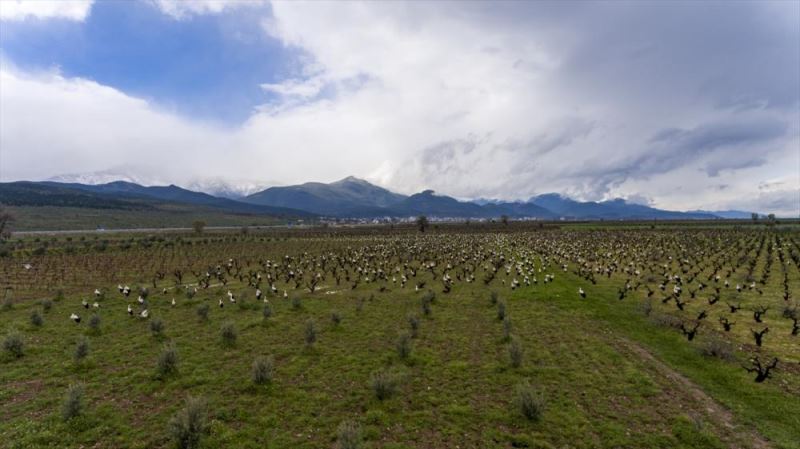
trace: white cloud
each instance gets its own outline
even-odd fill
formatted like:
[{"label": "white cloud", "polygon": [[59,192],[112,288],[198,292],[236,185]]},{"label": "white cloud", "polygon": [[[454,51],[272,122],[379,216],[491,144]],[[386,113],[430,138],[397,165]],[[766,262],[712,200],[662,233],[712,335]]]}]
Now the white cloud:
[{"label": "white cloud", "polygon": [[235,8],[256,6],[265,4],[265,1],[259,0],[149,0],[164,13],[180,20],[194,15],[211,14],[216,14]]},{"label": "white cloud", "polygon": [[[674,8],[641,8],[621,3],[597,4],[501,3],[494,8],[480,3],[310,2],[277,2],[264,20],[264,30],[301,54],[299,76],[261,86],[279,99],[258,109],[240,128],[226,130],[169,115],[146,102],[92,81],[3,69],[0,87],[0,142],[3,179],[40,178],[58,174],[101,170],[122,164],[145,165],[151,174],[178,182],[203,177],[273,180],[278,182],[331,181],[351,174],[364,177],[409,194],[427,188],[452,196],[522,199],[551,190],[584,199],[631,198],[665,208],[748,208],[796,215],[791,199],[800,185],[800,139],[796,59],[798,14],[775,3],[762,10],[756,2],[710,11],[678,5]],[[175,17],[223,11],[229,4],[167,3],[161,8]],[[778,193],[759,191],[760,182],[784,182]],[[717,26],[711,31],[702,17],[714,13]],[[768,72],[747,67],[773,67]]]},{"label": "white cloud", "polygon": [[79,21],[83,21],[88,15],[92,6],[93,0],[2,0],[0,3],[0,20],[23,20],[31,18],[42,19],[58,18]]}]

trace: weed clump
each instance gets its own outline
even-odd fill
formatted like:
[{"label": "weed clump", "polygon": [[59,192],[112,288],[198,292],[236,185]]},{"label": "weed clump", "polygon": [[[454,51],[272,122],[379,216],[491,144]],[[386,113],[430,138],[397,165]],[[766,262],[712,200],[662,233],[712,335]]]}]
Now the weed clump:
[{"label": "weed clump", "polygon": [[411,337],[415,339],[418,335],[419,328],[420,324],[420,322],[419,318],[412,314],[409,314],[407,318],[411,332]]},{"label": "weed clump", "polygon": [[89,320],[88,324],[90,329],[95,333],[99,332],[99,328],[101,323],[101,318],[95,312]]},{"label": "weed clump", "polygon": [[7,352],[16,358],[21,358],[24,354],[24,342],[22,337],[19,333],[15,331],[11,331],[5,336],[3,343],[3,348],[5,352]]},{"label": "weed clump", "polygon": [[84,399],[85,391],[84,384],[79,383],[69,385],[62,407],[62,417],[64,421],[68,421],[79,416],[83,413],[84,405]]},{"label": "weed clump", "polygon": [[208,304],[201,304],[196,310],[196,312],[201,322],[205,322],[208,321],[208,317],[210,308]]},{"label": "weed clump", "polygon": [[506,306],[504,302],[498,302],[497,307],[497,319],[501,321],[505,319],[506,315]]},{"label": "weed clump", "polygon": [[339,449],[359,449],[362,445],[363,440],[361,426],[356,422],[351,420],[347,420],[340,423],[337,429],[338,438],[337,439]]},{"label": "weed clump", "polygon": [[309,319],[306,324],[305,333],[305,341],[307,346],[313,346],[317,339],[317,333],[314,322],[313,320]]},{"label": "weed clump", "polygon": [[396,343],[396,347],[397,353],[400,359],[404,360],[408,359],[412,351],[412,347],[411,336],[408,334],[402,334],[398,339]]},{"label": "weed clump", "polygon": [[263,385],[268,383],[272,380],[273,374],[274,359],[271,357],[259,357],[254,360],[251,371],[252,382],[257,385]]},{"label": "weed clump", "polygon": [[264,304],[262,311],[262,316],[263,320],[268,320],[272,315],[272,310],[269,304]]},{"label": "weed clump", "polygon": [[150,321],[150,329],[152,336],[157,338],[163,336],[164,326],[163,321],[159,318],[155,318]]},{"label": "weed clump", "polygon": [[31,313],[30,318],[31,324],[36,327],[41,327],[43,324],[43,318],[39,311],[35,310]]},{"label": "weed clump", "polygon": [[233,323],[228,322],[224,324],[221,328],[221,336],[222,342],[224,346],[230,347],[235,346],[238,335],[237,331]]},{"label": "weed clump", "polygon": [[77,343],[75,348],[74,355],[74,359],[76,363],[79,363],[85,359],[88,355],[90,351],[89,341],[83,336]]},{"label": "weed clump", "polygon": [[508,348],[511,364],[511,366],[515,368],[519,368],[522,364],[524,353],[521,344],[517,338],[511,338],[511,340]]},{"label": "weed clump", "polygon": [[735,359],[734,350],[733,346],[730,343],[719,338],[710,338],[701,349],[701,353],[705,356],[718,358],[723,360],[730,361]]},{"label": "weed clump", "polygon": [[157,376],[160,378],[164,378],[170,375],[177,373],[178,369],[178,354],[175,345],[170,343],[164,346],[157,362]]},{"label": "weed clump", "polygon": [[199,447],[203,436],[208,431],[207,416],[207,406],[204,400],[193,397],[189,397],[184,408],[174,415],[169,422],[168,430],[173,440],[180,449],[195,449]]},{"label": "weed clump", "polygon": [[395,373],[385,370],[380,370],[373,373],[370,380],[370,385],[378,399],[382,401],[389,398],[395,394],[396,392],[399,381],[398,377]]},{"label": "weed clump", "polygon": [[529,420],[534,421],[538,421],[543,413],[545,408],[545,402],[542,394],[526,381],[517,385],[514,392],[514,402],[516,407],[523,416]]},{"label": "weed clump", "polygon": [[51,310],[53,303],[50,299],[42,299],[41,304],[43,312],[47,313]]}]

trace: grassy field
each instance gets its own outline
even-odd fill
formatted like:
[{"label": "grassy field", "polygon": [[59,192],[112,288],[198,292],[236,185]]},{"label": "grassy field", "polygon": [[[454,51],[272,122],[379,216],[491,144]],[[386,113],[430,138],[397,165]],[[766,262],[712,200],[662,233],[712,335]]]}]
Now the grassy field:
[{"label": "grassy field", "polygon": [[267,216],[229,213],[194,208],[190,209],[175,208],[171,210],[160,209],[147,211],[112,209],[100,209],[47,206],[22,206],[7,208],[16,217],[12,227],[16,231],[88,230],[93,230],[102,227],[109,230],[114,229],[177,227],[189,228],[195,220],[205,221],[208,226],[264,226],[280,224],[286,224],[286,220],[281,220]]},{"label": "grassy field", "polygon": [[[286,448],[353,447],[386,448],[482,448],[505,447],[556,448],[800,448],[800,350],[785,311],[797,306],[792,294],[800,289],[800,234],[794,229],[620,229],[542,230],[516,228],[510,233],[473,227],[467,230],[451,227],[422,235],[408,232],[337,231],[132,237],[114,242],[101,250],[58,239],[37,256],[30,250],[38,243],[26,239],[0,261],[6,295],[0,315],[2,335],[18,334],[25,345],[21,358],[7,351],[0,357],[0,439],[5,447],[176,447],[170,423],[190,395],[205,400],[207,424],[199,447]],[[781,360],[769,379],[759,384],[743,367],[751,356]],[[83,413],[65,421],[62,410],[69,385],[84,384]],[[519,385],[528,385],[541,415],[529,420],[519,408]],[[259,386],[253,382],[253,362],[269,356],[274,366],[271,381]],[[177,350],[177,372],[160,376],[157,361],[168,344]],[[372,382],[379,371],[396,383],[394,393],[380,400]],[[725,313],[729,303],[741,305],[729,333],[716,320]],[[762,347],[755,347],[749,330],[770,326]],[[677,328],[679,324],[701,326],[692,342]],[[347,446],[343,422],[358,430],[354,446]],[[762,324],[754,321],[751,312],[761,304],[769,307]],[[77,362],[74,353],[80,341],[88,341],[88,356]],[[236,343],[224,343],[224,327],[233,327]],[[149,288],[145,306],[138,303],[139,287]],[[120,283],[134,289],[128,298],[117,292]],[[256,282],[269,303],[255,299]],[[210,310],[205,321],[197,313],[204,305]],[[95,330],[88,323],[95,314],[101,320]],[[68,319],[73,312],[82,316],[79,325]],[[709,304],[716,285],[721,299]],[[44,322],[35,326],[31,314],[38,314]],[[154,322],[162,322],[162,332],[153,333]],[[710,318],[695,319],[705,309]],[[712,344],[718,355],[707,355]]]}]

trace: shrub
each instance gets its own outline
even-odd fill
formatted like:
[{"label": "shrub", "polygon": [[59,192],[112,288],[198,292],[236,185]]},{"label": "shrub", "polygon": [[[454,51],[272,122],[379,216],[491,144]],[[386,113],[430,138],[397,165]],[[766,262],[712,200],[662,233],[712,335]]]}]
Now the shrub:
[{"label": "shrub", "polygon": [[340,324],[342,319],[340,314],[339,313],[334,311],[331,315],[331,320],[334,325],[337,326]]},{"label": "shrub", "polygon": [[6,336],[3,342],[3,350],[9,353],[16,358],[21,358],[24,354],[24,342],[22,337],[19,333],[15,331],[10,331]]},{"label": "shrub", "polygon": [[701,349],[701,353],[705,356],[719,358],[728,361],[734,360],[734,347],[728,342],[719,338],[710,338]]},{"label": "shrub", "polygon": [[498,300],[498,295],[496,291],[492,291],[491,293],[490,291],[490,303],[493,305],[497,304]]},{"label": "shrub", "polygon": [[359,298],[356,303],[356,311],[360,313],[363,310],[364,302],[363,298]]},{"label": "shrub", "polygon": [[196,310],[197,314],[199,318],[202,322],[208,321],[208,317],[210,308],[208,304],[201,304]]},{"label": "shrub", "polygon": [[90,351],[89,341],[83,336],[77,343],[75,349],[74,355],[74,359],[76,363],[80,363],[84,359],[87,357]]},{"label": "shrub", "polygon": [[65,422],[79,416],[83,413],[84,403],[84,395],[85,391],[84,384],[78,383],[69,385],[62,407],[62,417]]},{"label": "shrub", "polygon": [[509,350],[509,354],[512,367],[517,368],[521,366],[523,359],[523,350],[521,344],[517,338],[512,338],[508,348]]},{"label": "shrub", "polygon": [[254,360],[251,371],[253,383],[257,385],[263,385],[270,382],[273,376],[273,371],[274,359],[271,357],[259,357]]},{"label": "shrub", "polygon": [[357,422],[349,420],[341,422],[337,429],[338,439],[338,445],[339,449],[359,449],[362,445],[362,440],[363,440],[361,427]]},{"label": "shrub", "polygon": [[163,334],[164,326],[163,321],[159,318],[155,318],[150,321],[150,329],[152,336],[157,337],[161,337]]},{"label": "shrub", "polygon": [[538,421],[544,411],[545,406],[545,402],[542,395],[526,381],[525,382],[518,384],[515,389],[514,403],[523,416],[529,420],[534,421]]},{"label": "shrub", "polygon": [[34,326],[39,327],[43,325],[43,320],[42,316],[37,309],[31,312],[30,318],[31,324]]},{"label": "shrub", "polygon": [[503,321],[506,316],[506,306],[504,302],[498,302],[497,305],[497,319]]},{"label": "shrub", "polygon": [[645,316],[650,316],[653,311],[653,305],[652,300],[651,298],[647,298],[644,302],[640,304],[639,309],[641,313]]},{"label": "shrub", "polygon": [[159,378],[163,378],[178,372],[178,355],[177,350],[174,344],[171,343],[164,346],[157,362],[157,375]]},{"label": "shrub", "polygon": [[299,310],[302,308],[302,304],[301,299],[299,296],[293,296],[291,300],[292,309],[295,310]]},{"label": "shrub", "polygon": [[422,300],[431,304],[435,303],[436,297],[435,293],[432,291],[427,291],[423,296]]},{"label": "shrub", "polygon": [[46,313],[50,311],[52,307],[53,302],[49,299],[43,299],[41,302],[42,310]]},{"label": "shrub", "polygon": [[416,338],[418,336],[418,332],[420,324],[419,318],[414,315],[410,314],[409,314],[407,318],[411,331],[411,336],[412,338]]},{"label": "shrub", "polygon": [[421,301],[421,305],[422,311],[425,316],[429,316],[431,313],[431,302],[425,297],[423,297]]},{"label": "shrub", "polygon": [[95,332],[99,331],[100,323],[101,325],[101,320],[100,316],[95,313],[92,316],[89,320],[88,324],[91,330]]},{"label": "shrub", "polygon": [[229,347],[235,345],[238,336],[237,331],[233,323],[228,322],[224,324],[221,328],[221,337],[223,345]]},{"label": "shrub", "polygon": [[503,320],[503,339],[507,341],[511,339],[512,327],[512,323],[510,317],[506,316]]},{"label": "shrub", "polygon": [[398,339],[396,343],[396,348],[398,355],[401,359],[406,359],[410,356],[412,349],[411,337],[407,334],[402,334]]},{"label": "shrub", "polygon": [[262,316],[264,320],[268,320],[272,315],[272,311],[270,305],[268,304],[264,304],[262,311]]},{"label": "shrub", "polygon": [[189,397],[184,408],[174,415],[169,422],[169,433],[179,448],[184,449],[194,449],[199,447],[202,437],[208,431],[207,416],[207,407],[205,401],[199,398]]},{"label": "shrub", "polygon": [[305,333],[305,341],[308,346],[312,346],[316,342],[317,336],[317,332],[313,320],[309,319],[306,324]]},{"label": "shrub", "polygon": [[398,381],[397,375],[391,372],[384,370],[380,370],[373,373],[370,380],[371,387],[379,400],[384,400],[389,398],[396,393]]}]

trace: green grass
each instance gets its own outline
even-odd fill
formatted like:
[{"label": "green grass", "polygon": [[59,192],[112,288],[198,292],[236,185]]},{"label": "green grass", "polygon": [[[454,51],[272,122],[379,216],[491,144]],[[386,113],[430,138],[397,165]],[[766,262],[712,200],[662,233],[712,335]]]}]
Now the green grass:
[{"label": "green grass", "polygon": [[[281,281],[277,287],[303,299],[300,309],[292,308],[292,300],[270,295],[272,314],[266,321],[251,289],[232,277],[230,284],[200,291],[193,299],[160,290],[174,284],[169,278],[160,281],[149,297],[151,318],[164,321],[163,336],[152,336],[149,322],[126,314],[126,303],[135,304],[135,293],[127,301],[115,291],[116,281],[98,285],[86,281],[85,293],[100,285],[108,292],[98,311],[102,319],[99,332],[90,332],[86,324],[92,312],[80,306],[84,295],[70,289],[63,300],[54,301],[40,328],[30,324],[31,312],[42,307],[29,298],[0,313],[0,333],[16,328],[25,339],[25,355],[19,359],[3,354],[0,358],[0,439],[9,448],[67,447],[172,448],[167,424],[189,395],[206,399],[211,427],[202,448],[333,448],[341,421],[351,420],[359,424],[368,448],[528,447],[533,448],[699,448],[752,447],[751,435],[756,429],[776,448],[799,448],[798,373],[784,370],[763,384],[755,384],[738,364],[702,356],[698,350],[707,334],[703,333],[691,344],[676,330],[658,326],[641,313],[641,291],[620,302],[617,297],[618,278],[592,285],[575,275],[557,270],[555,282],[512,290],[496,281],[491,285],[459,283],[446,295],[428,273],[419,272],[437,292],[428,317],[419,308],[424,293],[388,284],[388,292],[379,292],[378,285],[362,283],[353,291],[327,277],[318,293],[296,291]],[[276,259],[311,248],[308,241],[291,239],[287,242],[222,242],[181,250],[178,261],[205,255],[208,266],[235,257],[255,261],[258,256]],[[539,421],[529,421],[514,408],[514,387],[525,380],[543,394],[545,409]],[[511,335],[525,354],[519,367],[512,367],[503,326],[489,292],[497,291],[513,324]],[[67,422],[61,420],[61,405],[69,384],[85,384],[85,413]],[[373,373],[384,368],[399,377],[397,393],[379,401],[369,384]],[[155,371],[159,354],[168,342],[177,347],[178,372],[161,378]],[[253,360],[272,356],[275,365],[271,382],[258,386],[252,382]],[[695,397],[692,384],[731,411],[733,429]],[[397,355],[399,336],[409,333],[408,315],[419,316],[420,325],[407,358]],[[318,239],[319,252],[342,251],[361,239]],[[119,267],[115,277],[149,282],[151,273]],[[234,345],[223,345],[219,329],[231,322],[239,335]],[[75,345],[82,338],[89,339],[91,351],[79,364],[74,359]],[[314,321],[317,337],[313,345],[306,344],[307,321]],[[195,311],[200,304],[210,304],[209,320],[201,323]],[[159,260],[171,252],[151,249],[149,260]],[[684,375],[688,383],[675,382],[666,371]],[[79,326],[68,319],[73,311],[85,318]],[[227,290],[237,293],[238,304],[227,302]],[[590,295],[584,300],[575,293],[580,284]],[[338,325],[330,319],[334,311],[342,317]],[[120,253],[119,265],[132,255]]]}]

